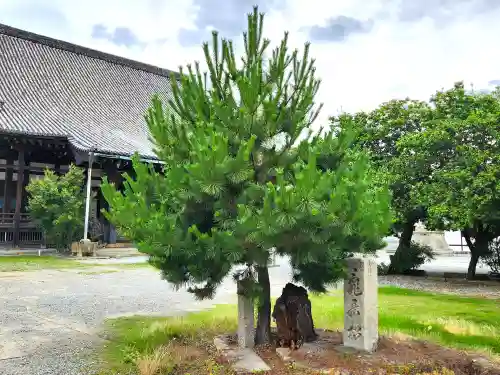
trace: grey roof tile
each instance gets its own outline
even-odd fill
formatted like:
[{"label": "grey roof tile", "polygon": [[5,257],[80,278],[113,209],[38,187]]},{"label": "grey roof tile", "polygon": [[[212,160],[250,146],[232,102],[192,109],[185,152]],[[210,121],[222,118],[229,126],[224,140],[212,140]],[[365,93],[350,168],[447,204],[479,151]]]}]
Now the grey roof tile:
[{"label": "grey roof tile", "polygon": [[171,97],[170,71],[27,32],[0,24],[0,102],[5,102],[0,112],[0,131],[27,135],[64,137],[76,148],[83,151],[94,150],[98,152],[121,155],[130,155],[136,152],[146,157],[154,157],[144,116],[153,95],[158,94],[165,99]]}]

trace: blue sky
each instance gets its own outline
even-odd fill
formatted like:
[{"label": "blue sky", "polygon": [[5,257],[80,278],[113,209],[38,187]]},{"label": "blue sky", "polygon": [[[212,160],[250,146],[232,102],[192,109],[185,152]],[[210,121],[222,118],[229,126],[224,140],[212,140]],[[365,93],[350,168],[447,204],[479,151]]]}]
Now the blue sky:
[{"label": "blue sky", "polygon": [[0,0],[0,22],[12,26],[171,69],[198,60],[203,60],[199,43],[210,38],[210,29],[217,29],[240,45],[240,36],[245,24],[245,15],[256,2],[266,13],[266,34],[274,43],[278,43],[284,30],[290,31],[292,45],[299,47],[307,40],[312,41],[312,54],[317,60],[318,72],[323,81],[319,99],[326,104],[320,121],[341,109],[349,111],[372,108],[387,99],[409,97],[426,100],[436,89],[451,86],[456,80],[463,80],[479,89],[486,89],[500,82],[500,50],[497,45],[500,32],[500,0],[264,0],[88,0],[81,2],[62,0]]}]

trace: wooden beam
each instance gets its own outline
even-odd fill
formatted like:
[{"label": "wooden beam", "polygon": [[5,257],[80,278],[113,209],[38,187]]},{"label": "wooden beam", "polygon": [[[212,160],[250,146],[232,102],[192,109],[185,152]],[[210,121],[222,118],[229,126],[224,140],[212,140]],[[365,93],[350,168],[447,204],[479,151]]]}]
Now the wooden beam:
[{"label": "wooden beam", "polygon": [[21,211],[22,201],[23,186],[25,163],[25,158],[24,149],[20,148],[18,158],[17,180],[16,193],[16,202],[14,220],[14,237],[13,246],[19,246],[19,240]]},{"label": "wooden beam", "polygon": [[65,137],[35,136],[23,135],[11,134],[13,133],[0,132],[0,136],[6,141],[13,145],[26,144],[41,144],[57,146],[64,147],[68,145],[68,141]]},{"label": "wooden beam", "polygon": [[[45,167],[33,166],[25,166],[25,170],[27,170],[31,172],[38,172],[41,174],[43,174],[46,168]],[[6,164],[0,164],[0,171],[5,171],[12,168],[17,169],[17,166],[12,163],[13,162],[9,162]],[[57,165],[59,165],[59,170],[62,163],[57,163],[56,161],[54,171],[57,172]],[[68,165],[71,163],[68,163],[64,165]],[[48,162],[47,162],[47,164],[52,164]]]},{"label": "wooden beam", "polygon": [[[15,169],[19,168],[18,167],[10,162],[6,163],[8,164],[0,164],[0,171],[5,171]],[[24,168],[25,172],[26,170],[32,172],[40,172],[42,175],[45,169],[44,167],[29,166],[25,166]]]}]

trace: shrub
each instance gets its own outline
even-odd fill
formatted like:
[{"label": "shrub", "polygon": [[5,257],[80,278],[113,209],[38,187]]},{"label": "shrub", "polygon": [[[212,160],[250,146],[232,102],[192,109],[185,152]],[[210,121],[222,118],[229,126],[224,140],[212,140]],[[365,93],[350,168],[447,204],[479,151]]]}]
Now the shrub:
[{"label": "shrub", "polygon": [[417,269],[427,261],[434,259],[434,252],[430,246],[420,244],[416,242],[412,241],[410,246],[398,250],[395,254],[390,256],[391,264],[386,273],[397,274],[408,274]]},{"label": "shrub", "polygon": [[381,275],[387,275],[389,272],[389,268],[391,267],[387,264],[383,262],[379,264],[378,264],[377,268],[378,270],[378,274]]},{"label": "shrub", "polygon": [[489,243],[489,251],[487,255],[482,258],[482,263],[489,267],[492,273],[499,273],[500,271],[500,238],[498,238]]},{"label": "shrub", "polygon": [[44,174],[44,178],[31,181],[26,188],[29,194],[28,201],[28,211],[32,219],[43,231],[46,237],[46,242],[54,246],[59,250],[67,249],[73,241],[80,239],[83,233],[85,196],[82,188],[84,181],[83,170],[71,164],[68,172],[66,174],[59,176],[52,171],[47,169]]}]

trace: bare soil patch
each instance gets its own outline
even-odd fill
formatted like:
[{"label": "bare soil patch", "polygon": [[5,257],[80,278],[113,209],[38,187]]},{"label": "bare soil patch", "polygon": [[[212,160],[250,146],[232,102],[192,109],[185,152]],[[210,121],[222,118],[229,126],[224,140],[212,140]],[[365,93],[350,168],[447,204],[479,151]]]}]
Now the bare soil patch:
[{"label": "bare soil patch", "polygon": [[[285,361],[276,354],[276,349],[274,345],[256,347],[256,351],[259,355],[272,369],[268,374],[277,375],[308,374],[362,375],[366,374],[437,375],[500,375],[500,365],[485,358],[461,351],[446,348],[430,343],[403,336],[397,337],[381,337],[378,350],[371,354],[346,350],[342,345],[342,333],[337,331],[319,331],[320,337],[315,343],[307,343],[298,350],[291,352],[289,360]],[[228,341],[236,346],[236,337],[232,336]]]},{"label": "bare soil patch", "polygon": [[375,353],[369,354],[349,351],[342,347],[342,332],[326,331],[320,333],[320,337],[316,343],[306,344],[300,349],[289,354],[294,362],[299,365],[304,365],[310,368],[318,370],[331,369],[348,374],[364,374],[368,373],[387,374],[432,374],[434,370],[439,374],[472,375],[500,375],[500,370],[497,365],[484,358],[459,351],[442,347],[428,342],[414,340],[408,337],[381,337],[378,349]]}]

